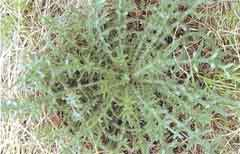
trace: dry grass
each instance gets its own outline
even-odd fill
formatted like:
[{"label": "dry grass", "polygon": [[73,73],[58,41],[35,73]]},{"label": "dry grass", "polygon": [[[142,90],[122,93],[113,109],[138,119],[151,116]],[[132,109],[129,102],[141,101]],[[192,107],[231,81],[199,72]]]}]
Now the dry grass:
[{"label": "dry grass", "polygon": [[24,125],[13,113],[10,117],[6,118],[2,117],[0,120],[0,134],[1,132],[0,139],[0,153],[5,154],[47,154],[54,153],[49,150],[49,149],[47,145],[42,143],[34,134],[33,131],[34,127],[31,123],[31,119],[26,120]]}]

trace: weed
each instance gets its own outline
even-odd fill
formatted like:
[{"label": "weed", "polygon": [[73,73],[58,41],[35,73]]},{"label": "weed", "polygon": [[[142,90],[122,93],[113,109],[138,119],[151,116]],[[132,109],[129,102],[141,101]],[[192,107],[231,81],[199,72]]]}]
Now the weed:
[{"label": "weed", "polygon": [[37,120],[42,120],[42,116],[49,117],[52,126],[43,124],[38,129],[40,138],[44,138],[47,143],[52,144],[56,141],[60,144],[60,153],[191,153],[220,153],[224,147],[227,139],[224,135],[236,129],[231,123],[239,123],[237,118],[230,123],[229,119],[234,119],[232,114],[239,115],[238,98],[232,96],[232,91],[238,96],[239,82],[239,70],[237,60],[224,61],[229,50],[223,47],[227,42],[219,39],[222,35],[217,30],[215,16],[202,11],[199,7],[202,1],[188,1],[161,1],[161,3],[151,3],[144,5],[136,5],[128,1],[114,1],[107,6],[103,0],[92,4],[88,14],[83,14],[78,9],[70,8],[55,16],[41,16],[41,24],[46,28],[40,44],[44,44],[44,52],[32,56],[32,62],[24,66],[26,71],[18,85],[27,89],[33,89],[35,96],[30,95],[18,103],[25,114],[29,114]]}]

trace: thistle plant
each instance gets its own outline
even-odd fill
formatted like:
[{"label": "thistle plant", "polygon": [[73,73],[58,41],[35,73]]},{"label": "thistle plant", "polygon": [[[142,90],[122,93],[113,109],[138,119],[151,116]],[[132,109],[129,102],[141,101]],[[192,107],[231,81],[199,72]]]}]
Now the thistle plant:
[{"label": "thistle plant", "polygon": [[[227,125],[231,113],[238,114],[239,106],[236,100],[232,98],[230,93],[221,93],[216,87],[212,86],[208,79],[221,75],[227,79],[229,73],[238,71],[235,64],[222,62],[222,58],[224,53],[217,39],[217,35],[211,33],[208,27],[193,21],[203,21],[204,17],[198,6],[202,6],[202,1],[187,1],[163,1],[159,4],[149,5],[142,5],[136,13],[134,2],[126,1],[114,1],[108,5],[103,1],[92,2],[87,14],[83,14],[77,9],[72,8],[63,12],[60,16],[47,16],[41,17],[42,24],[47,28],[42,42],[44,49],[42,53],[32,56],[32,62],[25,65],[26,72],[19,84],[40,94],[34,97],[30,96],[22,100],[22,110],[39,120],[42,116],[42,107],[47,114],[55,113],[62,119],[61,125],[53,130],[42,131],[46,128],[39,127],[40,135],[47,135],[47,141],[51,144],[55,141],[62,144],[60,153],[94,153],[98,152],[111,153],[178,153],[182,152],[193,153],[194,149],[203,153],[219,153],[219,149],[226,140],[220,135],[225,133],[219,125]],[[216,123],[218,117],[221,121]]]}]

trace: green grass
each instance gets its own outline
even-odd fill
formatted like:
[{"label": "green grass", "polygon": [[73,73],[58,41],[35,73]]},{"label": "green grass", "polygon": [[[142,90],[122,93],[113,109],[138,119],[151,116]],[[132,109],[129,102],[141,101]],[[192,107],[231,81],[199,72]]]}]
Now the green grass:
[{"label": "green grass", "polygon": [[[160,5],[150,5],[142,9],[151,10],[151,15],[141,19],[127,16],[134,8],[134,4],[128,1],[115,1],[108,5],[103,2],[93,2],[87,14],[82,14],[80,10],[73,7],[57,7],[54,15],[39,14],[34,20],[39,31],[33,32],[28,39],[25,58],[26,62],[21,63],[24,73],[19,77],[16,85],[24,94],[17,98],[17,104],[6,103],[2,102],[3,111],[22,113],[20,119],[30,116],[36,127],[31,132],[47,146],[54,146],[61,153],[128,153],[139,153],[146,154],[152,152],[164,154],[179,153],[204,153],[208,154],[229,153],[237,153],[234,144],[238,144],[239,106],[239,85],[240,77],[239,73],[238,41],[234,29],[239,21],[235,16],[234,11],[223,13],[220,8],[209,12],[198,12],[197,8],[201,1],[186,1],[185,3],[189,8],[185,11],[178,10],[178,6],[183,1],[161,1]],[[30,25],[34,22],[23,16],[23,32],[31,31]],[[57,113],[61,121],[60,127],[48,122],[52,115]],[[185,22],[188,15],[192,15],[191,24]],[[29,7],[23,8],[32,11],[30,6],[35,4],[30,3]],[[37,54],[31,53],[32,48]],[[38,45],[34,49],[34,44]]]}]

